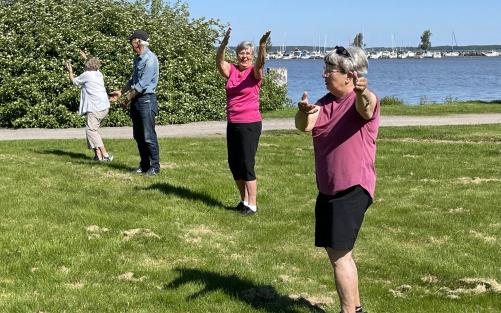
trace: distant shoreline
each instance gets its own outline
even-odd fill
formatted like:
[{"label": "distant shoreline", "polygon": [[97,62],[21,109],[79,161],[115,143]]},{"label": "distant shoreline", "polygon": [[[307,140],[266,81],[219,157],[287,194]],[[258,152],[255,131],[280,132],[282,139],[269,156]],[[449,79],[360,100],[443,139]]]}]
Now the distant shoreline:
[{"label": "distant shoreline", "polygon": [[[501,45],[465,45],[461,46],[443,45],[438,46],[433,46],[427,51],[452,51],[450,50],[459,51],[486,51],[497,50],[501,51]],[[364,50],[371,51],[396,50],[404,51],[423,51],[416,46],[405,46],[385,47],[381,46],[379,47],[364,47],[363,46]],[[285,47],[286,50],[292,50],[296,49],[303,50],[308,50],[312,51],[317,50],[326,51],[334,49],[334,47],[326,46],[325,48],[323,47],[304,45],[289,45]],[[284,49],[283,46],[272,46],[267,52],[279,51]],[[231,49],[235,49],[232,46]]]}]

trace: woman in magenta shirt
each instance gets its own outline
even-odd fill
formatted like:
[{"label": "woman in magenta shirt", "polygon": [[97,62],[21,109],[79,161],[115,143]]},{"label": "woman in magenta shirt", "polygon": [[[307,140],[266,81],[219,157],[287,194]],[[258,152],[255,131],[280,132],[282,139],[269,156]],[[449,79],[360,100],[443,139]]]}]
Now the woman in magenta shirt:
[{"label": "woman in magenta shirt", "polygon": [[366,211],[373,202],[376,178],[375,167],[376,141],[379,125],[379,101],[375,94],[367,88],[367,79],[361,76],[367,73],[368,61],[365,53],[362,49],[354,47],[336,47],[333,51],[326,55],[323,76],[325,84],[329,92],[314,104],[309,104],[306,91],[299,103],[299,110],[296,115],[296,127],[303,131],[312,131],[314,149],[317,186],[319,190],[315,210],[315,245],[326,249],[334,271],[335,281],[341,305],[341,312],[345,313],[362,312],[358,286],[358,277],[356,265],[352,257],[352,251]]},{"label": "woman in magenta shirt", "polygon": [[263,67],[265,62],[266,46],[270,31],[266,32],[260,40],[258,54],[255,65],[254,61],[254,47],[252,43],[247,41],[242,42],[236,47],[237,64],[232,64],[224,61],[225,51],[231,31],[231,26],[226,32],[216,55],[216,65],[219,72],[227,81],[226,86],[227,104],[226,108],[227,114],[227,139],[228,163],[240,195],[240,201],[235,209],[243,215],[254,215],[257,211],[256,199],[257,189],[257,184],[254,170],[255,158],[262,127],[259,106],[259,95],[263,73]]}]

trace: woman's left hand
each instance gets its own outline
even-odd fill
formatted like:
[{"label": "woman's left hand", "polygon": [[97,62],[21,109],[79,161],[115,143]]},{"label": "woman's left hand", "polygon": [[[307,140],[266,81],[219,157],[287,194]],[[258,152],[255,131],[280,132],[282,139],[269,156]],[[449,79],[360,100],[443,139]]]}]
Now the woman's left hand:
[{"label": "woman's left hand", "polygon": [[260,40],[259,44],[261,45],[259,46],[265,46],[268,40],[271,33],[271,30],[268,31],[264,34],[263,35]]},{"label": "woman's left hand", "polygon": [[354,86],[354,90],[357,94],[361,94],[367,89],[368,83],[367,78],[365,77],[358,77],[357,73],[355,71],[353,74]]},{"label": "woman's left hand", "polygon": [[83,60],[87,60],[87,55],[81,48],[79,51],[80,55],[83,59]]}]

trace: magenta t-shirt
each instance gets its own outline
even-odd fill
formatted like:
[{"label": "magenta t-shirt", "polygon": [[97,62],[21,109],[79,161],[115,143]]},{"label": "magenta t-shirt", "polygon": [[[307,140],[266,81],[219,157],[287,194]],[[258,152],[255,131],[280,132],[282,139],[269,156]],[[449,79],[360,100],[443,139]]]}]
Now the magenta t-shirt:
[{"label": "magenta t-shirt", "polygon": [[254,67],[248,68],[241,72],[236,65],[231,64],[230,73],[229,77],[226,83],[227,107],[226,108],[228,121],[232,123],[251,123],[261,121],[261,115],[259,109],[259,95],[261,84],[261,80],[256,79],[254,76]]},{"label": "magenta t-shirt", "polygon": [[374,198],[376,175],[375,169],[376,141],[379,126],[380,112],[380,106],[378,97],[373,117],[369,120],[365,120],[357,111],[355,106],[356,98],[355,91],[342,98],[337,98],[329,93],[318,101],[321,107],[316,123],[312,131],[315,156],[316,179],[318,188],[321,193],[328,195],[332,195],[356,185],[360,185]]}]

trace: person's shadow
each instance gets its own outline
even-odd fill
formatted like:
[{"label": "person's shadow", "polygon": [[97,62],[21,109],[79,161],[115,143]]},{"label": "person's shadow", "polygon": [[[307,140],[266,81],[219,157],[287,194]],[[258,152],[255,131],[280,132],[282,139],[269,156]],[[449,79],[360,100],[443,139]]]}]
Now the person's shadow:
[{"label": "person's shadow", "polygon": [[202,202],[207,205],[213,207],[218,207],[223,208],[227,210],[232,210],[233,208],[226,205],[220,201],[205,193],[193,191],[185,187],[181,186],[175,186],[168,183],[155,183],[145,188],[140,188],[143,190],[157,190],[161,192],[166,195],[170,195],[172,194],[184,199],[198,201]]},{"label": "person's shadow", "polygon": [[[38,152],[44,154],[52,154],[58,156],[65,157],[69,157],[79,163],[84,164],[90,164],[98,162],[93,160],[87,155],[83,153],[79,152],[68,151],[59,149],[47,149]],[[110,162],[100,162],[98,163],[114,169],[130,172],[134,171],[135,169],[124,164],[116,161]]]},{"label": "person's shadow", "polygon": [[205,295],[211,292],[223,292],[238,300],[246,303],[252,306],[256,309],[264,310],[267,312],[272,312],[295,313],[303,311],[306,309],[310,312],[325,312],[322,308],[302,297],[292,298],[286,295],[280,295],[272,285],[259,285],[247,280],[240,278],[234,274],[226,275],[199,269],[181,268],[176,268],[175,271],[179,273],[179,277],[171,282],[164,285],[164,289],[174,289],[186,284],[191,283],[203,285],[203,289],[195,293],[188,296],[186,300],[191,300]]}]

